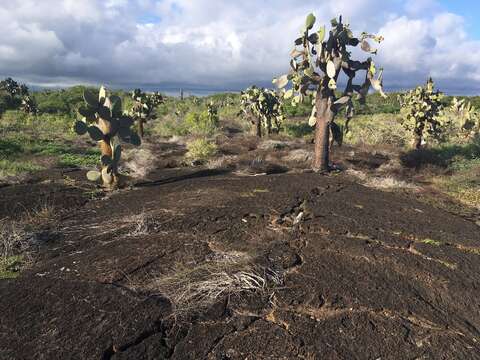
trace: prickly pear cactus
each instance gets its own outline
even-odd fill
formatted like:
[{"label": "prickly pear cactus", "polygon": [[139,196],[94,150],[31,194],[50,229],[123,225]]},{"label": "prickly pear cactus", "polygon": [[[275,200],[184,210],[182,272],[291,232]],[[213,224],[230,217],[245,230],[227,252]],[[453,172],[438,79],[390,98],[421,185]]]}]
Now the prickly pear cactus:
[{"label": "prickly pear cactus", "polygon": [[139,136],[143,138],[144,134],[144,123],[153,117],[156,107],[164,102],[164,98],[161,94],[157,92],[150,94],[145,93],[140,89],[135,89],[131,95],[132,100],[133,98],[134,103],[131,110],[131,115],[137,120],[138,130]]},{"label": "prickly pear cactus", "polygon": [[241,113],[253,118],[252,122],[255,127],[256,135],[261,138],[262,134],[262,128],[266,129],[267,134],[271,134],[273,131],[278,132],[285,117],[283,109],[283,105],[282,98],[274,91],[268,89],[258,88],[256,86],[252,86],[241,93]]},{"label": "prickly pear cactus", "polygon": [[[15,81],[11,78],[6,78],[6,79],[0,82],[0,89],[8,93],[11,98],[15,97],[17,95],[21,94],[21,91],[24,85],[21,86]],[[27,92],[28,94],[28,89]]]},{"label": "prickly pear cactus", "polygon": [[31,96],[27,94],[22,96],[22,109],[25,113],[29,114],[33,114],[33,115],[37,114],[38,111],[37,104],[34,98]]},{"label": "prickly pear cactus", "polygon": [[[316,126],[314,170],[324,171],[329,169],[329,163],[330,139],[332,132],[331,126],[340,110],[345,109],[347,114],[347,128],[354,111],[352,99],[355,93],[363,104],[371,86],[384,97],[383,86],[383,69],[377,69],[371,57],[364,61],[353,60],[349,48],[359,46],[366,53],[374,55],[378,52],[368,41],[383,42],[383,37],[363,32],[358,38],[354,36],[349,25],[343,22],[341,17],[332,19],[329,32],[324,25],[315,30],[316,16],[309,14],[300,35],[294,42],[294,47],[291,53],[290,72],[273,80],[273,82],[279,89],[283,89],[285,99],[292,99],[293,104],[301,103],[307,98],[313,98],[311,115],[309,121],[310,126]],[[342,94],[337,98],[338,80],[342,72],[347,77],[347,82]],[[355,77],[361,71],[365,72],[363,84],[354,84]],[[286,89],[290,83],[292,88]]]},{"label": "prickly pear cactus", "polygon": [[413,147],[419,149],[431,139],[439,140],[445,129],[445,120],[442,116],[442,100],[444,96],[440,91],[433,89],[435,88],[433,80],[430,77],[425,86],[420,86],[404,94],[399,96],[399,100],[402,107],[403,125],[408,131],[412,131],[414,136]]},{"label": "prickly pear cactus", "polygon": [[111,189],[119,186],[119,174],[118,169],[122,151],[121,142],[129,143],[138,147],[141,143],[141,139],[131,128],[133,124],[133,120],[129,115],[122,113],[122,102],[119,96],[108,96],[106,90],[103,86],[99,92],[88,89],[85,90],[83,95],[85,103],[78,111],[82,119],[75,122],[74,129],[78,135],[83,135],[88,134],[92,140],[97,141],[101,150],[101,171],[91,171],[87,173],[87,178],[92,181],[102,181],[104,186]]},{"label": "prickly pear cactus", "polygon": [[476,108],[469,102],[464,99],[460,99],[453,98],[451,106],[445,110],[444,115],[450,129],[463,139],[470,140],[474,138],[480,134],[480,114]]}]

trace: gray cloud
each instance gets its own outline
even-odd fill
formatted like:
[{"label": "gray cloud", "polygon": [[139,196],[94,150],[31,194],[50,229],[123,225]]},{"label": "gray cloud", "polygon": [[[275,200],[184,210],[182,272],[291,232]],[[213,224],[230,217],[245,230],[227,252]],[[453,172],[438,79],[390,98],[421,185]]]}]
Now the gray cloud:
[{"label": "gray cloud", "polygon": [[444,11],[435,0],[396,1],[360,0],[354,2],[346,0],[305,0],[301,2],[294,0],[245,0],[238,2],[219,0],[14,0],[0,4],[0,22],[4,25],[0,35],[0,75],[13,76],[33,84],[68,85],[78,83],[104,83],[114,86],[156,85],[167,84],[173,86],[187,84],[220,89],[231,89],[255,83],[269,83],[272,78],[288,70],[289,52],[307,13],[314,10],[320,22],[327,23],[329,19],[340,13],[350,22],[355,31],[379,32],[387,39],[380,47],[377,62],[385,68],[385,84],[387,88],[408,88],[423,82],[432,75],[444,89],[451,92],[477,92],[480,88],[480,42],[469,38],[466,33],[462,17]]}]

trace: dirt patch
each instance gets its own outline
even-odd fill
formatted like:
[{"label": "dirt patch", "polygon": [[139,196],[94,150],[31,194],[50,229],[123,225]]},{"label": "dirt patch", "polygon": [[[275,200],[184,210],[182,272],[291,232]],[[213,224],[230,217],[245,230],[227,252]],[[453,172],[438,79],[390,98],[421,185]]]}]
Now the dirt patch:
[{"label": "dirt patch", "polygon": [[[407,358],[480,359],[480,317],[477,304],[480,293],[480,228],[472,222],[415,199],[415,194],[378,191],[353,182],[346,174],[320,175],[311,173],[238,176],[230,170],[188,169],[155,170],[132,189],[112,194],[106,199],[86,202],[72,187],[54,191],[56,203],[70,210],[62,218],[59,238],[40,247],[36,264],[17,280],[0,282],[0,351],[10,359],[34,358],[123,359],[208,359],[373,358],[396,359],[401,352]],[[180,314],[174,310],[188,286],[194,287],[194,300],[216,292],[202,308],[190,307]],[[23,185],[0,189],[12,201],[27,204]],[[53,192],[49,184],[38,184],[33,189],[40,199]],[[3,214],[11,215],[10,207],[3,205]],[[374,167],[380,167],[384,160],[375,161]]]}]

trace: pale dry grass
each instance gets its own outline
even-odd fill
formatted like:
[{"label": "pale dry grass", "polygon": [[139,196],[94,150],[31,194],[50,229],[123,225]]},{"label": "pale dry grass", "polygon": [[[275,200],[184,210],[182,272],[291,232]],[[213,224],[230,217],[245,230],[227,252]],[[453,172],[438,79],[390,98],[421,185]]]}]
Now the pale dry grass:
[{"label": "pale dry grass", "polygon": [[287,156],[282,157],[282,161],[297,163],[308,162],[312,160],[313,156],[313,152],[303,149],[296,149],[291,151],[286,155]]},{"label": "pale dry grass", "polygon": [[288,148],[291,144],[292,143],[287,141],[271,140],[264,140],[258,145],[258,149],[261,150],[280,150]]},{"label": "pale dry grass", "polygon": [[155,163],[157,158],[150,149],[146,148],[140,149],[134,149],[127,151],[125,151],[123,165],[121,166],[128,170],[129,174],[135,178],[143,178],[147,176],[150,172],[154,170],[156,166]]},{"label": "pale dry grass", "polygon": [[231,166],[235,161],[237,157],[238,156],[224,156],[212,159],[211,159],[207,161],[206,166],[209,169],[220,169]]},{"label": "pale dry grass", "polygon": [[192,267],[187,267],[180,264],[174,271],[169,274],[152,279],[147,285],[140,285],[139,288],[146,288],[152,291],[157,291],[168,298],[174,306],[176,315],[191,310],[199,310],[207,308],[222,298],[228,296],[240,296],[245,293],[264,293],[269,287],[269,283],[278,284],[284,282],[281,274],[270,269],[263,269],[252,264],[250,255],[242,252],[232,251],[231,252],[215,250],[202,264]]},{"label": "pale dry grass", "polygon": [[365,186],[372,188],[383,190],[397,190],[404,189],[414,191],[418,191],[420,188],[414,184],[401,180],[395,178],[391,176],[380,177],[378,176],[370,176],[364,172],[352,169],[346,169],[345,173],[356,178]]},{"label": "pale dry grass", "polygon": [[25,251],[29,248],[34,234],[26,230],[25,226],[23,223],[16,221],[10,221],[6,219],[0,221],[0,258],[6,258]]},{"label": "pale dry grass", "polygon": [[368,187],[379,189],[405,189],[415,191],[419,190],[419,187],[411,183],[402,180],[396,179],[393,177],[372,177],[364,184]]}]

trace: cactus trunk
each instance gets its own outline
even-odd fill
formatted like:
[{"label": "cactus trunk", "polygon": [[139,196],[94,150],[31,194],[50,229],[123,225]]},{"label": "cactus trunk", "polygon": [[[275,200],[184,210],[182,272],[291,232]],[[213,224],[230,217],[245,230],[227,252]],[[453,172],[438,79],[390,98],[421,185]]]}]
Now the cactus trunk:
[{"label": "cactus trunk", "polygon": [[313,164],[313,171],[329,171],[330,147],[330,124],[334,121],[335,114],[331,109],[331,102],[330,97],[332,92],[327,89],[321,87],[317,93],[315,104],[317,110],[316,121],[315,144],[315,152]]},{"label": "cactus trunk", "polygon": [[143,140],[144,134],[144,126],[143,121],[144,123],[143,119],[139,118],[138,121],[138,134]]},{"label": "cactus trunk", "polygon": [[420,134],[416,134],[413,143],[413,147],[418,150],[422,148],[422,135]]},{"label": "cactus trunk", "polygon": [[262,137],[262,124],[260,118],[256,118],[255,121],[255,128],[256,136],[260,138]]},{"label": "cactus trunk", "polygon": [[267,134],[270,135],[271,135],[272,131],[272,125],[271,118],[267,118]]},{"label": "cactus trunk", "polygon": [[316,130],[315,137],[315,153],[313,167],[314,171],[329,171],[329,157],[330,149],[329,151],[330,144],[329,140],[330,136],[330,124],[328,120],[324,117],[322,118],[317,118]]},{"label": "cactus trunk", "polygon": [[[112,131],[110,122],[100,118],[99,121],[99,127],[104,135],[104,139],[99,142],[99,146],[101,151],[102,156],[107,156],[112,159],[113,154],[113,150],[111,144],[111,139],[109,135]],[[116,168],[113,168],[110,172],[107,165],[102,164],[102,169],[101,174],[104,187],[111,189],[117,187],[118,183],[118,174]]]}]

